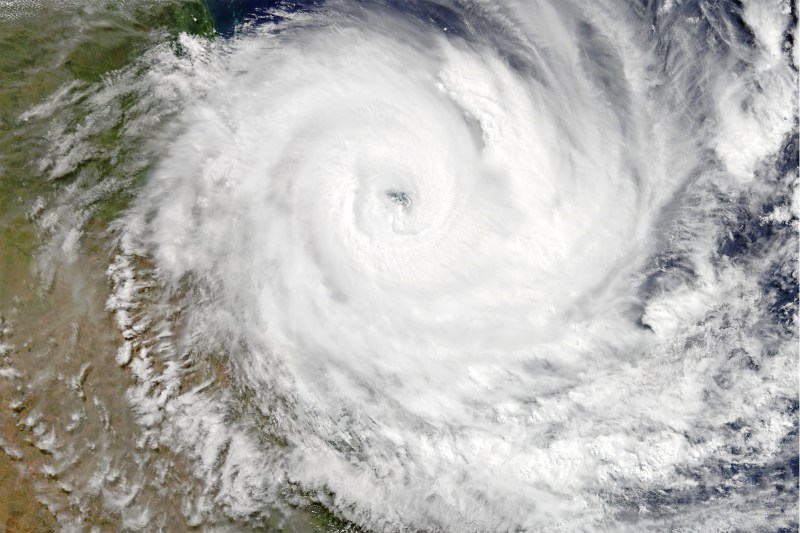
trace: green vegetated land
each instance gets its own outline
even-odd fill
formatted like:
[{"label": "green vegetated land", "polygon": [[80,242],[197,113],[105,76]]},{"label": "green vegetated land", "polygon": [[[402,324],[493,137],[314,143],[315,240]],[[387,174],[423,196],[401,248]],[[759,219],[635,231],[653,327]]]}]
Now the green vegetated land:
[{"label": "green vegetated land", "polygon": [[[22,281],[32,254],[39,246],[41,237],[27,216],[36,197],[52,198],[74,179],[79,171],[91,171],[99,181],[112,172],[111,163],[105,156],[118,146],[122,122],[114,123],[91,140],[98,145],[97,154],[72,172],[56,180],[48,180],[38,165],[48,148],[45,136],[52,124],[47,120],[20,123],[20,115],[69,83],[89,84],[101,81],[104,76],[127,65],[148,47],[160,41],[175,39],[181,31],[213,38],[213,23],[204,3],[199,1],[173,3],[144,2],[137,7],[125,10],[114,2],[77,8],[73,12],[45,9],[0,22],[0,236],[0,307],[5,303]],[[109,222],[130,200],[133,191],[117,191],[96,210],[95,220],[102,224]],[[129,93],[120,96],[119,104],[124,111],[136,96]],[[79,126],[82,102],[76,101],[72,120]],[[141,173],[130,182],[136,186],[144,180]]]}]

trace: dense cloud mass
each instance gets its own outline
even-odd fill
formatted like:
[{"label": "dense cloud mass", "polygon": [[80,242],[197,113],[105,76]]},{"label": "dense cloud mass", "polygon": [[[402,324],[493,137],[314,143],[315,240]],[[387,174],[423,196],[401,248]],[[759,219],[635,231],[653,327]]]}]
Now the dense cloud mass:
[{"label": "dense cloud mass", "polygon": [[[153,131],[150,174],[129,211],[114,224],[119,249],[108,271],[114,288],[108,303],[126,340],[116,356],[137,378],[128,395],[149,446],[171,448],[189,459],[199,486],[183,510],[189,523],[247,517],[309,498],[363,529],[379,531],[772,531],[797,529],[797,50],[793,45],[797,8],[788,2],[465,1],[419,2],[335,2],[261,10],[225,37],[211,41],[181,36],[179,50],[155,49],[140,60],[148,74],[107,80],[102,95],[135,85],[143,93],[141,129]],[[187,376],[211,360],[225,369],[226,378],[187,387]],[[167,107],[178,115],[162,124],[157,117]]]}]

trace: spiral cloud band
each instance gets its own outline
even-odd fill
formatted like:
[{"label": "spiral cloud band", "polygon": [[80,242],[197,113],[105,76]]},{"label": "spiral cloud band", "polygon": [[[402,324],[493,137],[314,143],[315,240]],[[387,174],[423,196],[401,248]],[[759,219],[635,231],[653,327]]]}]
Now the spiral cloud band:
[{"label": "spiral cloud band", "polygon": [[[139,379],[129,396],[153,441],[188,453],[202,482],[184,512],[196,524],[220,510],[239,518],[302,496],[367,529],[386,531],[725,530],[789,527],[796,492],[753,481],[754,468],[764,477],[787,471],[796,430],[796,302],[785,297],[795,273],[796,169],[796,53],[785,41],[795,16],[788,3],[755,0],[743,6],[707,3],[542,2],[344,3],[270,12],[269,23],[245,25],[232,37],[211,43],[183,36],[181,57],[148,59],[181,63],[171,82],[186,101],[152,148],[159,161],[129,213],[117,223],[120,253],[109,270],[116,291],[109,302],[127,339],[118,357]],[[227,379],[190,388],[192,370],[209,361],[222,362]]]}]

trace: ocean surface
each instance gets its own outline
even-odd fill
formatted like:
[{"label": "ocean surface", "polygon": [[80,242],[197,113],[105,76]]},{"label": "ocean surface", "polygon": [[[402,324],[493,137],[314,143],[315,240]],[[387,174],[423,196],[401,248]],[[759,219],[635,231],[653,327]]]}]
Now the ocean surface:
[{"label": "ocean surface", "polygon": [[0,0],[0,531],[553,532],[798,532],[798,216],[798,4],[787,1],[355,0],[308,1]]}]

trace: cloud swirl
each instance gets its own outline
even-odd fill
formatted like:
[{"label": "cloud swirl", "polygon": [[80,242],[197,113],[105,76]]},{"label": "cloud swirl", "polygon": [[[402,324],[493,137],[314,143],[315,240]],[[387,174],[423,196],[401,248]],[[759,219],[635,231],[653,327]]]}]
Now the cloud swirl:
[{"label": "cloud swirl", "polygon": [[[743,8],[665,3],[650,10],[623,2],[530,2],[491,3],[330,4],[280,15],[276,22],[243,27],[233,38],[211,44],[183,37],[183,52],[193,64],[180,117],[158,137],[158,164],[131,212],[119,222],[120,254],[110,271],[117,290],[110,303],[129,338],[119,362],[130,362],[141,384],[130,395],[143,417],[164,416],[157,438],[196,453],[199,476],[208,479],[210,500],[243,515],[292,487],[363,527],[388,531],[536,531],[684,527],[718,531],[747,519],[754,530],[792,520],[774,510],[788,495],[725,472],[743,463],[773,473],[789,461],[787,443],[796,427],[796,303],[776,304],[787,289],[767,282],[793,276],[797,202],[791,191],[797,171],[785,162],[796,149],[796,53],[784,43],[792,20],[788,4],[754,1]],[[231,382],[220,389],[181,391],[182,369],[210,357],[222,358]],[[184,363],[154,374],[153,359]],[[246,421],[226,422],[243,404],[250,409]]]}]

